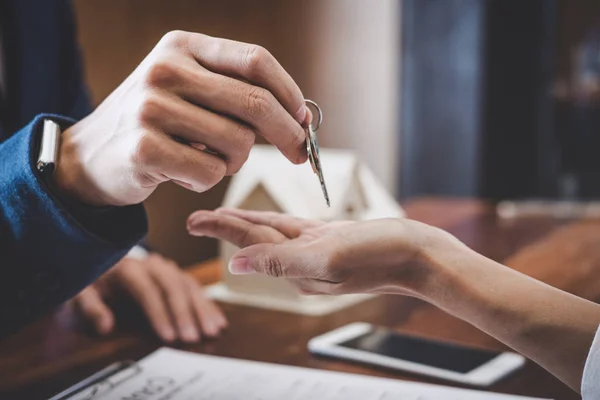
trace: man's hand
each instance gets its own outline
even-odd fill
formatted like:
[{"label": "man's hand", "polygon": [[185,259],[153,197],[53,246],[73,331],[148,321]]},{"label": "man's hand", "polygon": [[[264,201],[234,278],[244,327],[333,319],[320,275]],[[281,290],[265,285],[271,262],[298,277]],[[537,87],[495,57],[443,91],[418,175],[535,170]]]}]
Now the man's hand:
[{"label": "man's hand", "polygon": [[154,330],[163,341],[171,342],[177,339],[186,342],[197,342],[203,334],[209,337],[217,336],[221,330],[227,326],[227,322],[221,310],[209,299],[205,296],[199,283],[179,268],[175,263],[156,254],[152,254],[143,259],[126,257],[96,282],[85,289],[70,302],[86,318],[91,322],[99,334],[109,334],[115,327],[115,316],[104,301],[110,297],[123,293],[133,298],[139,305],[149,320]]},{"label": "man's hand", "polygon": [[91,205],[126,205],[139,203],[146,199],[161,182],[170,181],[197,192],[203,192],[215,185],[226,175],[234,174],[245,162],[257,135],[261,135],[277,147],[291,162],[300,163],[306,161],[305,132],[301,125],[310,119],[301,90],[271,54],[262,47],[198,34],[178,31],[168,33],[125,81],[90,115],[64,132],[54,184],[61,193]]},{"label": "man's hand", "polygon": [[229,266],[231,273],[238,274],[261,272],[271,276],[288,278],[307,294],[336,294],[364,292],[399,293],[422,297],[419,291],[433,275],[435,266],[424,251],[433,243],[448,243],[448,247],[464,245],[441,230],[408,219],[387,219],[359,222],[338,222],[328,223],[294,218],[283,214],[227,209],[222,209],[215,211],[197,211],[188,218],[188,230],[192,235],[213,237],[228,241],[244,249],[234,255]]}]

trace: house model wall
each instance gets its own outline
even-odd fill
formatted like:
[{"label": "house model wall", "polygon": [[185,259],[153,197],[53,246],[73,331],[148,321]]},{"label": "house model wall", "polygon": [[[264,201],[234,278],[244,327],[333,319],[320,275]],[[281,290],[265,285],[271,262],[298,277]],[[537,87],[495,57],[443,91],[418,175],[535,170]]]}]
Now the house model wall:
[{"label": "house model wall", "polygon": [[[281,212],[299,217],[329,221],[338,220],[359,220],[388,217],[402,217],[404,213],[391,195],[386,191],[368,168],[350,151],[321,149],[321,160],[332,206],[327,208],[318,180],[309,165],[293,165],[271,146],[255,146],[243,168],[233,177],[225,197],[223,206],[245,209]],[[212,296],[221,300],[314,315],[327,313],[371,297],[363,295],[329,296],[301,296],[288,281],[261,275],[231,275],[227,269],[227,263],[237,248],[229,243],[221,242],[223,282],[209,289]]]}]

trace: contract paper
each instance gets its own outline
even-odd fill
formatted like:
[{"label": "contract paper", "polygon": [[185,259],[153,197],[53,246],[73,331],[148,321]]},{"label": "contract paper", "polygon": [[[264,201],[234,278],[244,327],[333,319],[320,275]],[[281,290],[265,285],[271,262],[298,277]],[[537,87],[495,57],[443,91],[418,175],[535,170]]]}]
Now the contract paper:
[{"label": "contract paper", "polygon": [[124,382],[120,382],[109,390],[101,389],[93,396],[93,400],[298,400],[506,400],[528,399],[524,397],[505,395],[390,379],[279,365],[196,354],[162,347],[139,362],[139,372]]}]

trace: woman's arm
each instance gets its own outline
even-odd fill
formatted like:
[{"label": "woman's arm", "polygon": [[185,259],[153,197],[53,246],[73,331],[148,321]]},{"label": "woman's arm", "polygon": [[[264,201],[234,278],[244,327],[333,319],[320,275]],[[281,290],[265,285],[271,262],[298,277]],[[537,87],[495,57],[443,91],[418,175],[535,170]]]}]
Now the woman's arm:
[{"label": "woman's arm", "polygon": [[461,245],[456,245],[455,250],[441,250],[431,249],[428,254],[438,285],[423,288],[423,297],[436,306],[472,324],[531,359],[559,378],[573,389],[579,392],[585,363],[596,332],[600,323],[600,305],[575,296],[540,282],[495,262]]},{"label": "woman's arm", "polygon": [[219,210],[215,212],[198,211],[188,219],[188,229],[192,234],[209,236],[227,240],[242,248],[230,261],[230,271],[237,274],[259,272],[273,276],[290,278],[304,293],[335,294],[367,292],[402,294],[420,298],[474,325],[538,363],[578,392],[586,359],[600,321],[600,306],[547,285],[495,262],[473,251],[449,234],[431,226],[405,219],[393,219],[356,222],[326,223],[302,220],[278,214],[235,210]]}]

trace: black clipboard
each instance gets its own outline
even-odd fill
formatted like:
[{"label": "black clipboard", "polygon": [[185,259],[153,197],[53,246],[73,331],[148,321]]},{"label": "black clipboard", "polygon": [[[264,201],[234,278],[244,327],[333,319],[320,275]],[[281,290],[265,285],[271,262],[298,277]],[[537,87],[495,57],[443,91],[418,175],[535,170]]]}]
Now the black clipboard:
[{"label": "black clipboard", "polygon": [[142,372],[141,366],[137,363],[133,361],[121,361],[113,364],[96,373],[58,394],[48,400],[93,400],[107,394],[115,388],[120,385],[138,375]]}]

